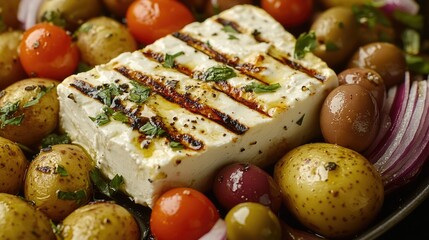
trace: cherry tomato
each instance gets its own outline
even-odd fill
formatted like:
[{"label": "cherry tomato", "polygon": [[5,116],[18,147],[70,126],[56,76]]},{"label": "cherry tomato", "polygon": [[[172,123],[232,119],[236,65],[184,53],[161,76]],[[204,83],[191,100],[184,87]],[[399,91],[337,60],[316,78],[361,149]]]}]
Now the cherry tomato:
[{"label": "cherry tomato", "polygon": [[78,49],[66,31],[59,27],[49,23],[39,23],[26,31],[20,44],[19,49],[19,56],[24,69],[29,76],[34,77],[41,77],[62,80],[73,73],[77,67],[79,60],[79,53]]},{"label": "cherry tomato", "polygon": [[205,195],[198,191],[191,188],[174,188],[164,193],[155,203],[153,207],[150,219],[150,225],[152,233],[156,238],[158,240],[167,240],[171,239],[175,240],[180,239],[185,239],[189,240],[198,239],[209,231],[214,225],[219,218],[219,213],[214,205]]},{"label": "cherry tomato", "polygon": [[129,29],[133,36],[140,42],[144,44],[149,44],[164,36],[179,30],[188,24],[194,21],[194,18],[190,10],[184,5],[181,2],[169,0],[137,0],[131,4],[127,11],[126,18]]},{"label": "cherry tomato", "polygon": [[261,5],[263,9],[264,9],[285,27],[296,27],[304,23],[309,20],[310,16],[312,15],[313,5],[313,0],[261,0]]}]

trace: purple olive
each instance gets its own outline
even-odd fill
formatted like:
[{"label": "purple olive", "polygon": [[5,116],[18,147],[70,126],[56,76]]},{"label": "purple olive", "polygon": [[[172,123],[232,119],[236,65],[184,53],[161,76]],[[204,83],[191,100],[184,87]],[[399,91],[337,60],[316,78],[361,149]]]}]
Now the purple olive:
[{"label": "purple olive", "polygon": [[246,163],[235,163],[225,167],[219,171],[214,181],[213,189],[215,196],[222,207],[228,210],[240,203],[245,202],[256,202],[271,208],[275,213],[279,210],[281,203],[280,191],[279,188],[270,175],[257,166]]}]

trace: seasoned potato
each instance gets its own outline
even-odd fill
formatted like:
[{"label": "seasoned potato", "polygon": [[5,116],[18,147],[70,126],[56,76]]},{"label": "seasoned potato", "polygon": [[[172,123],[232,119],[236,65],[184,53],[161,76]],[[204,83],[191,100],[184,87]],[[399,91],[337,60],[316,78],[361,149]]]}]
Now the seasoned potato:
[{"label": "seasoned potato", "polygon": [[18,52],[18,47],[20,43],[22,35],[22,31],[13,31],[9,32],[6,32],[0,35],[0,91],[13,83],[26,77],[26,74],[23,68],[19,59]]},{"label": "seasoned potato", "polygon": [[61,239],[67,240],[72,239],[119,239],[128,240],[139,239],[140,231],[137,223],[133,216],[124,208],[117,204],[109,202],[95,202],[81,207],[66,217],[60,226],[60,233]]},{"label": "seasoned potato", "polygon": [[90,20],[83,24],[76,32],[77,38],[77,44],[81,53],[83,61],[92,66],[102,64],[107,62],[121,53],[136,50],[137,48],[137,44],[132,36],[125,27],[125,26],[111,18],[105,17],[99,17]]},{"label": "seasoned potato", "polygon": [[106,6],[108,10],[116,16],[118,17],[122,17],[122,18],[126,16],[126,13],[128,8],[134,0],[103,0],[104,5]]},{"label": "seasoned potato", "polygon": [[56,221],[60,221],[77,208],[82,205],[88,202],[92,193],[92,186],[89,173],[93,167],[91,159],[81,147],[69,144],[59,144],[47,149],[43,149],[37,157],[32,161],[26,174],[24,192],[26,199],[35,203],[35,205],[49,217]]},{"label": "seasoned potato", "polygon": [[20,197],[4,193],[0,193],[0,239],[14,239],[37,240],[41,239],[48,240],[56,238],[52,230],[50,220],[41,212],[22,199]]},{"label": "seasoned potato", "polygon": [[16,82],[0,92],[0,136],[28,146],[32,146],[40,142],[42,138],[56,129],[58,122],[59,103],[57,97],[56,87],[58,82],[53,80],[38,78],[32,78]]},{"label": "seasoned potato", "polygon": [[0,3],[0,33],[8,29],[9,28],[15,28],[15,29],[19,28],[20,24],[19,20],[17,18],[18,7],[20,2],[20,0],[1,0]]},{"label": "seasoned potato", "polygon": [[329,238],[345,238],[350,237],[367,227],[377,215],[383,203],[384,193],[381,177],[369,161],[357,152],[337,145],[325,143],[312,143],[295,148],[284,156],[275,166],[274,177],[282,190],[284,203],[300,222],[315,232]]},{"label": "seasoned potato", "polygon": [[23,185],[25,172],[28,166],[28,163],[24,154],[18,145],[7,139],[0,137],[0,192],[4,193],[17,194],[21,189]]},{"label": "seasoned potato", "polygon": [[64,26],[68,30],[73,31],[79,27],[82,23],[91,18],[101,15],[101,3],[97,0],[86,0],[83,2],[80,0],[44,0],[42,4],[39,9],[38,14],[37,20],[41,22],[45,21],[52,22],[57,25]]}]

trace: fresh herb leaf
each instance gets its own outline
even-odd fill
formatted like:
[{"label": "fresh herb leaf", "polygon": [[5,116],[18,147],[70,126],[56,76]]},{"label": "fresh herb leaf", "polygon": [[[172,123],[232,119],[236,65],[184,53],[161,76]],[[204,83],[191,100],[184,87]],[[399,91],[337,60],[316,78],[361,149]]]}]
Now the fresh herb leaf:
[{"label": "fresh herb leaf", "polygon": [[84,72],[88,71],[92,69],[92,67],[86,63],[82,62],[79,62],[77,68],[76,73]]},{"label": "fresh herb leaf", "polygon": [[65,166],[59,165],[58,165],[55,172],[59,174],[60,176],[64,177],[69,175],[65,168],[63,167]]},{"label": "fresh herb leaf", "polygon": [[239,39],[235,36],[231,34],[229,34],[228,39],[231,40],[237,40]]},{"label": "fresh herb leaf", "polygon": [[14,116],[14,114],[18,111],[20,103],[20,101],[18,101],[14,103],[8,103],[0,109],[0,123],[1,121],[0,129],[2,129],[8,125],[20,125],[24,117],[24,113],[18,116]]},{"label": "fresh herb leaf", "polygon": [[246,92],[264,93],[269,92],[274,92],[281,87],[279,83],[278,83],[267,85],[254,82],[253,82],[250,84],[245,86],[244,88]]},{"label": "fresh herb leaf", "polygon": [[175,150],[179,150],[184,149],[184,147],[180,142],[172,141],[171,141],[169,145],[171,148]]},{"label": "fresh herb leaf", "polygon": [[416,14],[410,14],[399,10],[395,10],[393,13],[393,18],[397,21],[403,24],[408,27],[418,30],[422,30],[424,25],[424,19],[422,15]]},{"label": "fresh herb leaf", "polygon": [[111,197],[116,193],[118,192],[121,186],[124,182],[123,177],[119,175],[116,174],[112,180],[108,180],[103,176],[98,168],[96,168],[90,171],[90,177],[92,181],[99,191],[107,196]]},{"label": "fresh herb leaf", "polygon": [[63,28],[66,26],[67,22],[66,20],[58,10],[56,11],[46,11],[42,14],[41,21],[44,22],[49,22],[55,25]]},{"label": "fresh herb leaf", "polygon": [[88,117],[99,126],[101,126],[105,125],[110,122],[110,119],[108,115],[104,113],[101,113],[99,114],[95,117]]},{"label": "fresh herb leaf", "polygon": [[306,53],[311,52],[315,49],[317,45],[316,36],[314,31],[309,31],[311,32],[300,34],[296,42],[294,52],[294,57],[298,59],[300,59],[304,57]]},{"label": "fresh herb leaf", "polygon": [[57,198],[63,200],[74,200],[79,205],[86,197],[86,193],[84,190],[80,190],[72,192],[68,192],[59,190],[58,192],[57,190]]},{"label": "fresh herb leaf", "polygon": [[211,67],[205,71],[202,78],[206,81],[224,81],[237,76],[234,70],[228,67],[224,66],[213,66],[215,67]]},{"label": "fresh herb leaf", "polygon": [[357,22],[361,24],[367,24],[369,28],[373,29],[376,25],[380,25],[379,24],[384,26],[389,27],[391,24],[389,20],[383,13],[380,9],[373,6],[369,4],[365,4],[361,5],[353,5],[352,7],[352,11]]},{"label": "fresh herb leaf", "polygon": [[414,55],[406,54],[406,62],[409,69],[414,72],[422,74],[429,74],[429,60],[424,58],[423,57]]},{"label": "fresh herb leaf", "polygon": [[115,112],[112,114],[112,118],[117,121],[119,121],[123,123],[128,123],[129,121],[128,116],[121,112]]},{"label": "fresh herb leaf", "polygon": [[54,87],[54,85],[50,86],[51,87],[47,87],[45,86],[41,85],[36,88],[39,89],[40,89],[36,97],[24,104],[23,107],[26,108],[37,104],[38,102],[39,104],[40,99]]},{"label": "fresh herb leaf", "polygon": [[228,33],[235,33],[233,34],[240,33],[230,25],[225,25],[221,30]]},{"label": "fresh herb leaf", "polygon": [[67,134],[61,134],[61,135],[53,133],[54,134],[51,134],[42,139],[41,143],[41,147],[44,148],[58,144],[67,144],[71,143],[71,140]]},{"label": "fresh herb leaf", "polygon": [[61,228],[59,223],[58,225],[56,224],[51,220],[50,221],[51,227],[53,231],[54,235],[55,234],[57,238],[62,240],[64,238],[61,235]]},{"label": "fresh herb leaf", "polygon": [[173,68],[175,65],[174,59],[178,57],[179,56],[184,55],[184,52],[182,51],[171,55],[170,54],[166,54],[165,56],[165,60],[163,64],[164,67],[169,68]]},{"label": "fresh herb leaf", "polygon": [[136,103],[140,104],[146,101],[148,98],[150,94],[150,88],[144,86],[134,81],[130,82],[133,86],[128,97],[129,100]]},{"label": "fresh herb leaf", "polygon": [[298,121],[296,123],[297,125],[301,126],[303,122],[305,115],[304,113],[299,120],[298,118]]},{"label": "fresh herb leaf", "polygon": [[407,29],[405,30],[404,30],[401,37],[402,37],[403,44],[405,52],[411,54],[416,55],[419,53],[420,49],[420,35],[416,30],[412,29]]},{"label": "fresh herb leaf", "polygon": [[105,106],[102,107],[102,112],[108,116],[112,116],[114,114],[114,110],[105,105]]},{"label": "fresh herb leaf", "polygon": [[1,119],[1,123],[2,121],[0,128],[3,128],[8,125],[12,125],[19,126],[23,120],[24,116],[23,113],[22,115],[6,119]]},{"label": "fresh herb leaf", "polygon": [[110,84],[102,85],[96,94],[96,95],[105,105],[110,106],[112,103],[112,101],[114,98],[115,97],[121,93],[121,92],[118,86],[112,83],[113,84]]},{"label": "fresh herb leaf", "polygon": [[145,135],[157,137],[160,136],[166,132],[161,128],[154,125],[150,122],[145,123],[143,126],[139,128],[139,132],[141,132],[145,134]]},{"label": "fresh herb leaf", "polygon": [[325,43],[326,51],[338,51],[340,48],[333,42],[328,42],[330,41],[326,42]]}]

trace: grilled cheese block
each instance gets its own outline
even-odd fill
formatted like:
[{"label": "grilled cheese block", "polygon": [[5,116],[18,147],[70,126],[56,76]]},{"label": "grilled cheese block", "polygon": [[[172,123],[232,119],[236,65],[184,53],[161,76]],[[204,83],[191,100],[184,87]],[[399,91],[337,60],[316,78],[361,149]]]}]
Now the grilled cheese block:
[{"label": "grilled cheese block", "polygon": [[319,110],[327,94],[338,85],[336,74],[322,61],[309,52],[302,60],[293,58],[296,39],[262,9],[248,5],[239,5],[203,21],[190,24],[179,31],[160,39],[138,51],[122,54],[106,64],[98,66],[89,71],[68,77],[58,87],[60,106],[60,124],[74,142],[85,148],[105,175],[112,178],[117,174],[124,177],[123,190],[138,203],[151,207],[158,196],[167,189],[180,186],[192,187],[203,191],[210,187],[213,175],[224,165],[234,162],[248,162],[261,166],[272,164],[291,148],[307,142],[319,134]]}]

